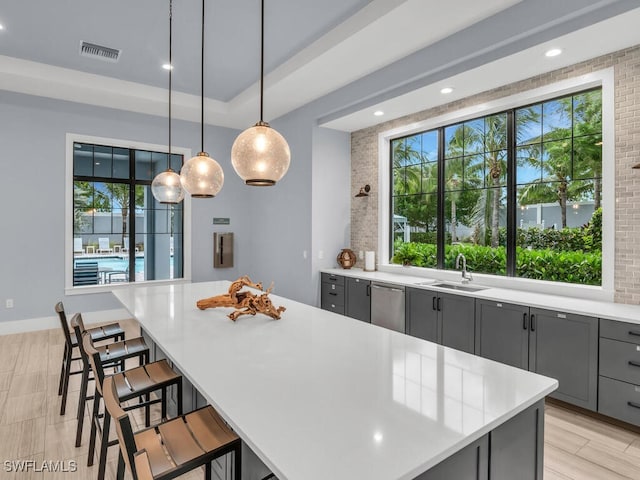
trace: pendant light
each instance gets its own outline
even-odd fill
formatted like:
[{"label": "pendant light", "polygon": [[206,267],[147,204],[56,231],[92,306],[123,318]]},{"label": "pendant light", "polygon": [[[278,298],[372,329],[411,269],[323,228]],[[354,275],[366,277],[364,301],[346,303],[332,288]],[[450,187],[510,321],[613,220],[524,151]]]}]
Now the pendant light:
[{"label": "pendant light", "polygon": [[211,198],[218,194],[222,187],[224,182],[224,174],[222,169],[219,164],[204,151],[204,34],[205,12],[205,0],[202,0],[202,28],[201,51],[201,151],[194,157],[188,160],[183,166],[180,174],[182,185],[193,198]]},{"label": "pendant light", "polygon": [[264,74],[264,0],[261,0],[261,55],[260,78],[260,121],[240,134],[234,142],[231,152],[231,160],[236,173],[244,180],[247,185],[256,186],[272,186],[286,174],[290,163],[290,149],[284,137],[263,120]]},{"label": "pendant light", "polygon": [[184,199],[184,191],[181,185],[180,175],[171,169],[171,138],[172,88],[172,70],[173,66],[172,59],[172,0],[170,0],[169,5],[169,64],[171,67],[169,69],[169,112],[168,116],[169,120],[168,137],[168,167],[166,171],[162,172],[155,177],[152,182],[151,187],[152,194],[159,203],[164,204],[178,204]]}]

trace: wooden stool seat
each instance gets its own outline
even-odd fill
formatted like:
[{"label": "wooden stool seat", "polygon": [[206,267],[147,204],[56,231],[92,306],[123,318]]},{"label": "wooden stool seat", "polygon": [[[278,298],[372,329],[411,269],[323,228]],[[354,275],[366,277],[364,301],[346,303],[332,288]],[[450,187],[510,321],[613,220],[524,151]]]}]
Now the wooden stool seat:
[{"label": "wooden stool seat", "polygon": [[[102,326],[87,329],[87,331],[91,336],[91,337],[94,342],[103,340],[108,339],[117,339],[115,340],[123,339],[125,332],[118,323],[113,323]],[[74,332],[70,332],[71,341],[74,346],[77,346],[77,340],[76,336]]]},{"label": "wooden stool seat", "polygon": [[102,364],[120,361],[124,359],[137,357],[144,353],[148,353],[149,349],[142,337],[138,337],[129,340],[117,342],[102,346],[95,346],[99,353]]},{"label": "wooden stool seat", "polygon": [[156,390],[176,383],[180,376],[171,368],[166,360],[164,359],[158,361],[121,372],[116,374],[112,377],[115,384],[120,401],[125,401],[139,396],[151,390]]},{"label": "wooden stool seat", "polygon": [[106,377],[103,384],[103,393],[106,410],[115,421],[120,451],[117,476],[119,480],[123,478],[125,463],[130,469],[134,480],[162,480],[174,478],[201,466],[205,465],[205,478],[211,479],[211,461],[230,452],[234,452],[234,476],[237,480],[241,479],[241,441],[212,407],[207,406],[185,415],[163,422],[156,426],[133,433],[131,420],[120,404],[117,387],[113,377]]},{"label": "wooden stool seat", "polygon": [[[65,342],[64,350],[59,380],[58,396],[62,396],[60,415],[64,415],[66,410],[68,388],[70,376],[82,373],[82,370],[71,370],[71,363],[75,360],[80,360],[80,357],[73,357],[73,349],[79,346],[75,332],[70,331],[63,303],[59,301],[54,308],[59,317],[64,336]],[[125,339],[125,332],[117,322],[99,327],[92,328],[88,330],[91,334],[93,341],[97,342],[100,341],[112,340],[117,341]]]},{"label": "wooden stool seat", "polygon": [[233,442],[238,442],[239,438],[226,424],[211,406],[207,406],[188,414],[143,431],[134,434],[135,444],[138,451],[145,450],[148,455],[149,465],[154,479],[162,478],[169,474],[171,478],[180,471],[184,472],[184,466],[194,463],[201,465],[207,462],[207,457],[211,457],[220,449],[225,448]]}]

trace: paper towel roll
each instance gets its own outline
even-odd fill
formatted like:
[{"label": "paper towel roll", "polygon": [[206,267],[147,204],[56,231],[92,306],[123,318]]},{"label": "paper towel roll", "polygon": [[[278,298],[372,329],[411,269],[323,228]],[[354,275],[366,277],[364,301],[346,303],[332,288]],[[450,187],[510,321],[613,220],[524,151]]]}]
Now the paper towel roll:
[{"label": "paper towel roll", "polygon": [[375,252],[373,251],[366,251],[365,256],[365,265],[364,270],[367,271],[375,271]]}]

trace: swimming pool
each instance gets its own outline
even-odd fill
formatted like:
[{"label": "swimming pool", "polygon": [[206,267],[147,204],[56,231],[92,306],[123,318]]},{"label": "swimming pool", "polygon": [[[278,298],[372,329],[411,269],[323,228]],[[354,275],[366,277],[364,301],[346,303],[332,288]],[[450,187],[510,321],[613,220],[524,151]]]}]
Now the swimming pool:
[{"label": "swimming pool", "polygon": [[[76,258],[74,263],[91,262],[98,262],[98,269],[110,269],[114,271],[118,270],[125,271],[129,263],[129,259],[125,256],[121,257],[113,256],[104,256],[98,257],[84,256],[81,258]],[[135,271],[144,271],[144,257],[136,257],[135,262]]]}]

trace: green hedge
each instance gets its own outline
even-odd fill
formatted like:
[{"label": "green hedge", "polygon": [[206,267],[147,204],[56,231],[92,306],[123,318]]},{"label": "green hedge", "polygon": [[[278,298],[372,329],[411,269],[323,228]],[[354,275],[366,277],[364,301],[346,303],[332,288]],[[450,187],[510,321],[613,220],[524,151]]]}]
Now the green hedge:
[{"label": "green hedge", "polygon": [[[516,273],[517,277],[590,285],[601,285],[602,260],[600,252],[574,252],[558,251],[550,249],[526,249],[518,247],[516,259]],[[456,256],[462,252],[467,260],[468,271],[498,275],[506,275],[506,251],[504,247],[493,248],[483,246],[459,244],[461,245],[447,245],[445,249],[445,269],[454,269]],[[436,268],[436,244],[410,243],[396,243],[394,256],[391,262],[402,264],[432,268]]]}]

